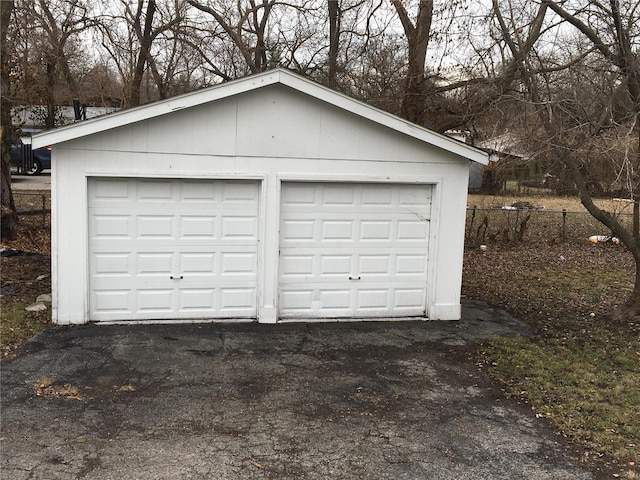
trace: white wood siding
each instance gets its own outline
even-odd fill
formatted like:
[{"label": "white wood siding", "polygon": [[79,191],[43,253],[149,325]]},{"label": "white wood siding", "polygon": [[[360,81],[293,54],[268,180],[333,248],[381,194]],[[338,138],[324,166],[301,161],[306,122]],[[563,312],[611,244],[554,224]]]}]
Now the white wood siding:
[{"label": "white wood siding", "polygon": [[256,312],[259,322],[276,322],[278,317],[279,237],[282,186],[289,182],[431,185],[431,218],[425,299],[426,317],[433,319],[459,319],[465,208],[469,161],[464,158],[282,86],[273,86],[184,110],[58,144],[53,147],[53,246],[54,320],[61,324],[83,323],[92,318],[90,214],[88,186],[91,178],[161,179],[171,181],[247,181],[262,185],[258,198],[257,229]]}]

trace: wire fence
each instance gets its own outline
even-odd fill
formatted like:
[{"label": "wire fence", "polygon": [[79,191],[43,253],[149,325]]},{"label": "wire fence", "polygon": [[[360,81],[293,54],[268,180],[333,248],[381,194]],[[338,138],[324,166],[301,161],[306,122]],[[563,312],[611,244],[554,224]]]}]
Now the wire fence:
[{"label": "wire fence", "polygon": [[[612,237],[611,232],[586,211],[552,210],[508,207],[494,208],[481,208],[473,206],[467,208],[467,214],[465,232],[465,244],[470,247],[494,243],[544,242],[548,243],[571,242],[586,242],[591,237],[595,235],[606,237]],[[630,213],[618,213],[617,218],[626,227],[631,229],[634,216]]]},{"label": "wire fence", "polygon": [[[508,207],[495,207],[487,208],[471,206],[467,208],[465,232],[465,244],[470,247],[495,243],[527,243],[544,242],[548,243],[571,242],[586,242],[592,236],[596,235],[610,237],[612,233],[586,211],[555,210]],[[13,191],[14,197],[20,220],[22,224],[34,229],[49,229],[51,225],[51,196],[49,192],[33,192]],[[631,213],[624,212],[616,214],[620,222],[627,228],[632,229],[633,217]]]},{"label": "wire fence", "polygon": [[42,228],[49,228],[51,224],[51,196],[49,192],[32,192],[14,191],[13,194],[18,216],[21,223],[26,223],[32,226]]}]

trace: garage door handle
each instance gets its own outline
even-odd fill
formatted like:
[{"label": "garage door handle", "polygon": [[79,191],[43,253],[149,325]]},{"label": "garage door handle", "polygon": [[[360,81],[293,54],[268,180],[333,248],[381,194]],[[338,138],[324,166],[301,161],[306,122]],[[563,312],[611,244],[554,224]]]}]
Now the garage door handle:
[{"label": "garage door handle", "polygon": [[351,277],[350,275],[349,280],[360,280],[361,278],[360,276],[356,277]]},{"label": "garage door handle", "polygon": [[182,275],[178,277],[174,277],[172,274],[170,277],[170,279],[174,280],[172,279],[183,279],[183,276]]}]

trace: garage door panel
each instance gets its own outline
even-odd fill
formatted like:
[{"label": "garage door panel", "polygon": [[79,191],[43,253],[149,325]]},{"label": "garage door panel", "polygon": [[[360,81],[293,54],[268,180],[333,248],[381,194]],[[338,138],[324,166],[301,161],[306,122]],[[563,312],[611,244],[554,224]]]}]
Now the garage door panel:
[{"label": "garage door panel", "polygon": [[131,201],[130,183],[128,179],[93,179],[92,184],[92,202],[95,205],[105,202],[110,204],[117,203],[123,204]]},{"label": "garage door panel", "polygon": [[329,219],[320,221],[320,241],[324,242],[336,240],[352,240],[354,233],[354,222],[351,220],[341,220]]},{"label": "garage door panel", "polygon": [[350,275],[352,270],[353,255],[318,255],[319,270],[315,270],[318,277],[326,277],[339,276],[344,277]]},{"label": "garage door panel", "polygon": [[329,287],[318,288],[315,294],[322,309],[328,313],[334,312],[335,314],[339,314],[350,309],[352,289],[348,288],[337,288],[334,286]]},{"label": "garage door panel", "polygon": [[291,242],[292,241],[298,241],[311,242],[316,239],[315,230],[316,220],[309,220],[291,219],[283,218],[281,224],[281,243],[285,241]]},{"label": "garage door panel", "polygon": [[406,241],[421,240],[428,238],[429,230],[429,225],[427,222],[419,220],[402,220],[397,222],[397,241],[403,242]]},{"label": "garage door panel", "polygon": [[169,239],[174,240],[176,237],[176,233],[174,225],[174,216],[170,215],[138,215],[136,219],[136,225],[137,239],[157,239],[162,240]]},{"label": "garage door panel", "polygon": [[379,241],[381,240],[392,241],[392,232],[393,222],[390,220],[368,220],[360,222],[360,232],[359,241]]},{"label": "garage door panel", "polygon": [[136,266],[135,271],[137,276],[159,276],[163,278],[171,276],[175,266],[175,256],[173,252],[138,252],[136,255]]},{"label": "garage door panel", "polygon": [[216,309],[216,289],[210,288],[183,288],[179,290],[181,310],[184,312],[207,312]]},{"label": "garage door panel", "polygon": [[295,280],[301,277],[310,276],[314,274],[314,262],[315,256],[312,254],[290,255],[280,255],[280,262],[281,278],[291,278]]},{"label": "garage door panel", "polygon": [[281,289],[279,297],[281,312],[282,316],[302,315],[309,316],[313,313],[312,305],[313,301],[313,295],[314,291],[311,289],[304,289],[301,287],[294,290]]},{"label": "garage door panel", "polygon": [[386,312],[389,304],[389,297],[391,293],[387,288],[361,288],[356,291],[357,299],[357,303],[356,308],[361,309],[374,309],[380,311]]},{"label": "garage door panel", "polygon": [[91,318],[95,320],[144,320],[151,319],[256,317],[257,309],[257,247],[259,186],[257,182],[171,180],[110,179],[92,179],[89,183]]},{"label": "garage door panel", "polygon": [[208,215],[181,215],[179,218],[180,226],[179,230],[180,234],[180,240],[191,239],[201,240],[204,239],[211,240],[217,238],[218,227],[217,226],[218,220],[216,216]]},{"label": "garage door panel", "polygon": [[118,290],[107,290],[109,291],[94,290],[92,293],[91,303],[93,312],[99,314],[128,314],[132,309],[132,304],[131,297],[133,292],[129,289],[122,289]]},{"label": "garage door panel", "polygon": [[392,254],[377,254],[375,255],[360,255],[358,259],[358,272],[363,275],[388,275],[391,270],[391,265]]},{"label": "garage door panel", "polygon": [[107,239],[111,240],[118,239],[129,239],[133,237],[132,218],[130,215],[107,215],[95,214],[91,219],[91,224],[92,238],[97,239]]},{"label": "garage door panel", "polygon": [[419,275],[426,280],[427,270],[427,255],[397,254],[395,257],[395,275],[402,276]]},{"label": "garage door panel", "polygon": [[118,253],[100,253],[92,255],[91,264],[91,270],[95,276],[119,276],[126,275],[128,276],[132,270],[131,266],[132,256],[129,252],[120,252]]},{"label": "garage door panel", "polygon": [[355,197],[354,196],[355,192],[348,187],[335,185],[336,186],[326,186],[321,189],[322,193],[321,198],[321,205],[330,207],[335,206],[340,206],[350,208],[356,205]]},{"label": "garage door panel", "polygon": [[412,187],[401,189],[397,191],[398,198],[397,199],[397,205],[405,207],[409,207],[417,209],[424,209],[426,205],[431,205],[432,189],[423,189],[415,188]]},{"label": "garage door panel", "polygon": [[406,288],[396,287],[394,290],[394,308],[400,310],[408,310],[420,308],[423,308],[425,300],[425,294],[424,289],[416,288]]},{"label": "garage door panel", "polygon": [[216,264],[216,258],[217,256],[215,252],[191,252],[189,253],[180,253],[179,256],[180,259],[179,264],[180,268],[179,271],[180,275],[186,275],[186,276],[202,274],[213,274],[217,271]]},{"label": "garage door panel", "polygon": [[256,289],[239,286],[237,287],[230,286],[220,289],[220,312],[229,315],[231,314],[236,315],[246,316],[248,312],[253,312],[255,315],[256,303]]},{"label": "garage door panel", "polygon": [[220,271],[222,276],[231,276],[236,275],[243,276],[250,275],[255,276],[256,274],[255,266],[257,262],[257,252],[241,252],[237,253],[233,252],[220,253],[221,261],[221,266]]},{"label": "garage door panel", "polygon": [[253,241],[257,239],[257,230],[258,224],[256,216],[223,216],[221,224],[221,238],[224,240],[236,240],[241,239]]},{"label": "garage door panel", "polygon": [[172,289],[168,289],[138,289],[136,292],[136,311],[143,313],[172,313],[174,309],[174,299],[175,291]]},{"label": "garage door panel", "polygon": [[151,200],[160,199],[165,200],[173,197],[175,182],[168,182],[162,179],[141,179],[137,181],[136,196],[137,200]]},{"label": "garage door panel", "polygon": [[222,182],[221,194],[221,201],[227,204],[233,204],[249,206],[254,205],[257,197],[256,193],[255,184],[248,182],[241,183],[233,182],[235,183]]},{"label": "garage door panel", "polygon": [[366,207],[371,206],[378,208],[381,207],[386,207],[393,204],[395,192],[384,186],[379,186],[371,185],[362,191],[362,196],[361,205]]},{"label": "garage door panel", "polygon": [[431,207],[431,185],[286,183],[282,185],[281,202],[279,287],[279,311],[282,318],[301,316],[318,317],[412,316],[425,314],[426,302],[427,270]]},{"label": "garage door panel", "polygon": [[294,184],[288,183],[286,187],[281,189],[281,203],[283,211],[288,206],[294,206],[301,207],[306,205],[309,206],[315,206],[317,202],[316,198],[317,194],[317,190],[308,184],[303,183],[299,184]]}]

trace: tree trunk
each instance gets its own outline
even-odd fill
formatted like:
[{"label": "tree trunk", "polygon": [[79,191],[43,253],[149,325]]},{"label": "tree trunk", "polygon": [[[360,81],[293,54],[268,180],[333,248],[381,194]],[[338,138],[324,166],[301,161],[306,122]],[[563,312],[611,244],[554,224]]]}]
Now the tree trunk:
[{"label": "tree trunk", "polygon": [[340,25],[340,9],[338,0],[329,0],[328,3],[329,25],[329,40],[328,73],[329,77],[328,82],[330,88],[335,88],[337,84],[337,64],[339,49]]},{"label": "tree trunk", "polygon": [[[140,15],[137,15],[133,26],[138,36],[140,43],[140,48],[136,62],[134,72],[129,91],[129,96],[127,106],[132,107],[140,105],[141,101],[141,91],[145,70],[147,66],[153,40],[152,34],[153,32],[153,21],[156,11],[156,4],[155,0],[149,0],[145,14],[144,31],[140,22]],[[140,7],[143,5],[140,2]]]},{"label": "tree trunk", "polygon": [[408,44],[408,66],[404,92],[401,109],[401,116],[405,119],[423,126],[426,118],[426,102],[425,71],[426,55],[430,38],[434,4],[432,0],[420,0],[415,25],[411,21],[407,12],[401,0],[392,0],[401,21]]},{"label": "tree trunk", "polygon": [[0,1],[0,66],[1,70],[0,79],[1,90],[0,119],[0,131],[1,143],[0,147],[1,167],[0,183],[1,209],[1,215],[0,222],[1,230],[0,234],[3,239],[15,239],[17,235],[17,220],[16,211],[11,184],[10,155],[10,142],[12,126],[11,113],[11,103],[9,99],[10,85],[7,45],[8,28],[14,5],[14,1]]},{"label": "tree trunk", "polygon": [[2,139],[1,186],[1,207],[2,211],[0,221],[1,230],[0,235],[2,239],[9,240],[15,239],[17,235],[17,219],[16,211],[11,184],[10,155],[8,145],[8,139],[9,135],[4,132],[8,130],[2,127]]},{"label": "tree trunk", "polygon": [[45,129],[51,129],[55,127],[55,109],[56,105],[55,92],[55,85],[56,81],[55,76],[56,71],[55,64],[55,59],[49,58],[45,59],[46,63],[46,106],[47,111],[45,119]]},{"label": "tree trunk", "polygon": [[636,270],[634,289],[627,301],[614,312],[614,318],[621,321],[632,321],[630,320],[640,321],[640,243],[637,243],[636,251],[632,253],[634,257]]}]

